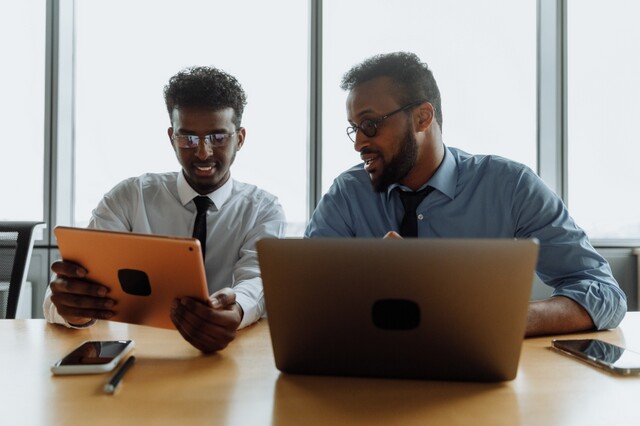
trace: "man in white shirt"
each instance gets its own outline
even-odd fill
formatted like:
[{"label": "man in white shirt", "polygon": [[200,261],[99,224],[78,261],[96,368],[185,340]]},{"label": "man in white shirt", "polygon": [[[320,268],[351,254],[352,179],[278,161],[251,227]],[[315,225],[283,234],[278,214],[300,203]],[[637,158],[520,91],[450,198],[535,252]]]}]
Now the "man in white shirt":
[{"label": "man in white shirt", "polygon": [[[235,78],[217,69],[208,67],[194,67],[183,70],[172,78],[164,89],[165,100],[171,123],[168,133],[170,143],[182,168],[182,172],[150,173],[121,182],[106,195],[93,212],[89,228],[193,237],[197,213],[196,202],[204,205],[200,220],[206,220],[206,235],[200,235],[205,254],[205,266],[210,294],[209,304],[190,298],[176,299],[169,314],[177,329],[188,342],[207,354],[224,348],[234,339],[236,330],[257,321],[264,313],[263,292],[255,244],[262,237],[283,237],[285,225],[284,212],[276,197],[254,186],[233,180],[230,176],[230,167],[245,140],[245,130],[240,124],[247,96]],[[97,319],[109,319],[117,309],[117,300],[110,299],[108,287],[83,280],[86,272],[81,265],[59,261],[50,267],[56,275],[48,288],[43,306],[45,318],[50,322],[77,328],[91,326]]]}]

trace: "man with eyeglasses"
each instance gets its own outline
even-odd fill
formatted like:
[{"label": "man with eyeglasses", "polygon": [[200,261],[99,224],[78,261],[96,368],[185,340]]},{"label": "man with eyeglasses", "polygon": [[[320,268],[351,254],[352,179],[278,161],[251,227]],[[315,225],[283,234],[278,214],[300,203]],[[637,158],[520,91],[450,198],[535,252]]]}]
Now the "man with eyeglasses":
[{"label": "man with eyeglasses", "polygon": [[[246,130],[240,125],[247,97],[238,81],[231,75],[212,67],[195,67],[185,69],[172,77],[163,90],[171,125],[168,130],[169,142],[182,168],[181,172],[149,173],[123,181],[106,194],[93,213],[89,227],[109,230],[193,237],[199,238],[203,249],[208,286],[211,293],[209,304],[188,297],[175,300],[170,313],[173,323],[187,341],[203,352],[210,353],[225,348],[235,336],[236,330],[257,321],[264,313],[263,292],[255,244],[262,237],[283,237],[286,222],[283,210],[276,197],[252,185],[239,182],[231,178],[230,167],[245,141]],[[86,272],[81,266],[60,261],[51,265],[56,276],[50,284],[43,306],[46,320],[72,327],[86,327],[101,319],[109,319],[118,306],[117,301],[109,298],[108,287],[82,280]]]},{"label": "man with eyeglasses", "polygon": [[526,166],[497,156],[471,155],[461,150],[444,145],[441,132],[443,119],[440,93],[431,71],[415,54],[399,52],[374,56],[355,66],[344,75],[341,87],[349,92],[347,100],[348,135],[363,162],[338,176],[318,205],[305,232],[305,237],[375,237],[492,238],[537,238],[540,242],[540,254],[537,269],[538,276],[554,290],[551,298],[530,302],[526,330],[527,336],[612,328],[618,325],[626,312],[626,297],[613,277],[607,261],[594,250],[583,230],[576,225],[561,200]]}]

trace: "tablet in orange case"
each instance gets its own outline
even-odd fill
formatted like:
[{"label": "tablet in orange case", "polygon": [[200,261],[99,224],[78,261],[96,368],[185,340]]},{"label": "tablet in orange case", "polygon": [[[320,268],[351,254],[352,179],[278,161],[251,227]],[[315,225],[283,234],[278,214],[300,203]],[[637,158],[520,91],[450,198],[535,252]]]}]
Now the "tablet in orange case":
[{"label": "tablet in orange case", "polygon": [[110,320],[129,323],[146,325],[170,329],[176,329],[170,318],[170,305],[175,298],[189,296],[205,301],[208,300],[208,291],[204,266],[199,241],[193,238],[175,237],[58,226],[54,230],[61,255],[64,260],[82,265],[88,272],[87,279],[100,283],[110,288],[109,296],[118,302],[114,309],[116,313]]}]

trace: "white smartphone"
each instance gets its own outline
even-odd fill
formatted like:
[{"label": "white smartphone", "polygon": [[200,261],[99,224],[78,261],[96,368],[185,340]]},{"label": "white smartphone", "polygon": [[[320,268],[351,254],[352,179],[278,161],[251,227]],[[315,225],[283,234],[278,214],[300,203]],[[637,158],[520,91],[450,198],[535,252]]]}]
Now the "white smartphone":
[{"label": "white smartphone", "polygon": [[616,345],[611,344],[600,340],[594,339],[556,340],[552,340],[552,347],[557,350],[563,353],[577,358],[587,363],[605,370],[612,373],[622,375],[636,375],[640,374],[640,353],[634,352]]},{"label": "white smartphone", "polygon": [[131,340],[117,340],[113,341],[86,341],[64,357],[56,362],[51,367],[51,371],[55,374],[59,375],[78,374],[89,374],[109,372],[115,368],[125,355],[133,349],[135,343]]}]

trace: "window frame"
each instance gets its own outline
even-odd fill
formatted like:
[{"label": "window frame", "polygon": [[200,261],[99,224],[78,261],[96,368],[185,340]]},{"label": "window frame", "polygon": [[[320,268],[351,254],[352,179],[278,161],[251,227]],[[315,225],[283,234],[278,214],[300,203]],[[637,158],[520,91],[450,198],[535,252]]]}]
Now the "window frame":
[{"label": "window frame", "polygon": [[[44,217],[49,225],[43,240],[36,245],[56,245],[52,230],[55,226],[73,223],[74,190],[74,98],[75,0],[47,0],[46,83],[44,174]],[[536,138],[538,159],[537,172],[547,185],[567,203],[567,133],[566,10],[567,0],[537,0],[537,133]],[[307,149],[308,154],[307,199],[307,220],[322,196],[322,62],[323,0],[309,0],[309,91]],[[640,245],[640,241],[632,239],[591,240],[594,245],[602,247],[634,247]]]}]

